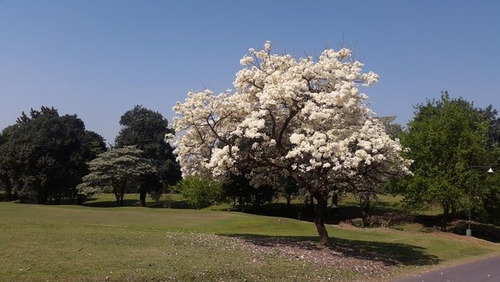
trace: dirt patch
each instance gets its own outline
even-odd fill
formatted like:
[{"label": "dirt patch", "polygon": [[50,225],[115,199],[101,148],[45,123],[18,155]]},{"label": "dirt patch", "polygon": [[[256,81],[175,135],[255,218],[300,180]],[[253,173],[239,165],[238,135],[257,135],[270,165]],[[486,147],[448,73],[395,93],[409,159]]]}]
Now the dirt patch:
[{"label": "dirt patch", "polygon": [[309,241],[299,241],[281,238],[234,238],[235,242],[254,253],[261,253],[272,254],[282,256],[288,259],[306,262],[322,267],[333,268],[352,271],[367,276],[379,276],[391,269],[396,268],[395,263],[388,262],[383,260],[369,259],[363,259],[352,256],[348,253],[338,251],[334,248],[328,248],[319,246],[317,242]]},{"label": "dirt patch", "polygon": [[219,248],[234,250],[243,251],[250,255],[249,261],[254,264],[263,263],[262,256],[275,256],[285,261],[289,261],[296,265],[311,265],[313,269],[322,270],[314,273],[317,275],[314,280],[323,281],[330,280],[333,273],[350,273],[345,279],[368,280],[375,280],[392,275],[401,270],[401,265],[395,260],[384,256],[384,254],[378,254],[370,252],[362,245],[359,249],[355,246],[343,244],[342,242],[333,242],[334,246],[329,248],[321,246],[314,240],[306,240],[289,237],[255,236],[240,236],[236,235],[230,236],[197,233],[189,234],[172,232],[168,234],[170,239],[180,236],[184,238],[190,238],[189,241],[215,250]]}]

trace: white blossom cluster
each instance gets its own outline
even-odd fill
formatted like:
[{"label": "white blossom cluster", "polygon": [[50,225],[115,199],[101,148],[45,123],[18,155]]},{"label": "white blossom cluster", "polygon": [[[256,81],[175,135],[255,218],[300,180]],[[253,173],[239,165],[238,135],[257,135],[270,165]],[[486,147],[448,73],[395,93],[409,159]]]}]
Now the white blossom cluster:
[{"label": "white blossom cluster", "polygon": [[409,174],[410,161],[399,156],[403,149],[398,140],[391,140],[382,125],[365,104],[367,96],[359,91],[358,85],[370,86],[379,79],[374,72],[362,73],[363,64],[352,59],[351,51],[347,49],[324,51],[315,62],[311,57],[297,59],[289,55],[276,55],[271,53],[271,42],[266,42],[262,50],[249,49],[249,53],[239,61],[244,66],[236,75],[233,91],[215,95],[211,91],[191,92],[183,103],[177,103],[174,109],[178,115],[174,120],[175,132],[180,133],[174,143],[183,174],[209,173],[215,176],[224,176],[228,171],[237,172],[245,169],[256,185],[269,180],[275,174],[294,177],[298,182],[314,189],[329,189],[332,184],[367,179],[383,181],[389,176]]}]

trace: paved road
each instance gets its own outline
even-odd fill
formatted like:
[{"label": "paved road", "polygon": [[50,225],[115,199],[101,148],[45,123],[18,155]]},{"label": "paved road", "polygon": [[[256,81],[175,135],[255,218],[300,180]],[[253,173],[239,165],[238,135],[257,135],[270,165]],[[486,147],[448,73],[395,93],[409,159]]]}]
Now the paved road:
[{"label": "paved road", "polygon": [[493,281],[498,282],[500,281],[500,255],[492,258],[477,261],[444,269],[432,271],[403,279],[397,282],[428,282],[433,281],[468,282],[477,282],[482,281],[489,282]]}]

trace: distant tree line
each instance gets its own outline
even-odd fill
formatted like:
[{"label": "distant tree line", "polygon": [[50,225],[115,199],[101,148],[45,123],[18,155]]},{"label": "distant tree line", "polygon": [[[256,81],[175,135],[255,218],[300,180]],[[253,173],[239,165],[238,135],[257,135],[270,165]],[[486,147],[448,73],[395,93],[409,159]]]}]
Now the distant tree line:
[{"label": "distant tree line", "polygon": [[147,193],[156,199],[161,195],[166,186],[174,184],[181,178],[179,167],[172,152],[172,147],[164,140],[165,135],[172,132],[163,116],[157,112],[138,106],[127,112],[120,119],[121,130],[115,141],[115,145],[108,149],[101,135],[85,129],[84,122],[75,115],[66,115],[60,116],[57,110],[51,107],[42,106],[40,110],[31,110],[29,114],[22,113],[15,124],[7,127],[0,134],[0,189],[4,190],[6,200],[34,201],[41,204],[59,204],[63,199],[69,202],[81,203],[97,192],[111,192],[116,195],[116,205],[122,205],[124,193],[139,193],[141,205],[145,205]]},{"label": "distant tree line", "polygon": [[[175,186],[181,179],[181,171],[172,147],[165,139],[165,135],[174,133],[168,126],[168,122],[161,114],[138,105],[121,116],[120,123],[122,127],[111,148],[106,148],[104,140],[99,134],[85,129],[84,122],[75,115],[60,115],[56,109],[47,107],[21,114],[14,125],[9,126],[0,133],[0,186],[6,200],[34,201],[41,204],[59,204],[64,198],[67,202],[82,203],[96,193],[105,192],[113,193],[116,197],[116,205],[122,205],[125,193],[138,193],[140,204],[145,206],[147,194],[157,200],[169,186],[175,192],[181,193],[193,207],[202,208],[213,204],[225,202],[233,204],[238,210],[251,210],[257,213],[264,204],[273,202],[276,198],[286,198],[289,210],[291,200],[297,198],[305,199],[307,204],[312,203],[312,198],[305,189],[289,178],[277,179],[273,184],[256,187],[242,174],[231,174],[221,183],[208,176],[188,177]],[[395,123],[395,117],[379,117],[390,137],[399,139],[405,148],[404,157],[414,160],[410,168],[413,174],[400,180],[393,179],[387,184],[358,185],[344,190],[358,198],[364,223],[368,224],[370,205],[380,194],[398,194],[404,196],[404,202],[410,207],[420,208],[430,205],[440,205],[443,213],[443,229],[450,219],[462,217],[471,209],[473,219],[499,224],[500,204],[500,118],[497,110],[492,107],[478,108],[464,98],[453,99],[444,91],[440,99],[429,100],[415,106],[415,117],[405,126]],[[330,196],[332,207],[336,207],[340,194],[336,193],[339,189],[333,188]],[[486,174],[488,167],[494,168],[495,174]]]}]

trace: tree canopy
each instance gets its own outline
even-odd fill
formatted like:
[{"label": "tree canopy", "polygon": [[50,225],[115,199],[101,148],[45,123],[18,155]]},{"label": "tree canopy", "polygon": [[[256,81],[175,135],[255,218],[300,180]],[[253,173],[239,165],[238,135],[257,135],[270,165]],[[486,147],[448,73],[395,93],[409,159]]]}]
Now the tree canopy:
[{"label": "tree canopy", "polygon": [[81,182],[81,177],[88,172],[86,163],[105,150],[104,140],[101,136],[93,132],[85,130],[84,122],[75,115],[59,115],[56,109],[42,106],[40,110],[31,110],[29,114],[22,113],[15,124],[3,130],[0,139],[0,181],[10,198],[14,194],[23,199],[35,199],[40,203],[46,203],[50,199],[57,203],[63,198],[76,198],[76,185]]},{"label": "tree canopy", "polygon": [[353,60],[350,49],[325,50],[316,62],[311,57],[298,59],[288,55],[271,55],[271,43],[266,42],[262,51],[251,50],[239,62],[244,66],[236,75],[234,91],[215,95],[210,91],[190,92],[184,103],[178,103],[174,108],[178,115],[174,120],[174,129],[178,134],[175,144],[183,175],[208,174],[223,178],[230,173],[238,174],[244,171],[250,171],[245,176],[250,179],[252,185],[260,186],[289,177],[311,194],[318,202],[315,218],[315,222],[322,244],[329,245],[328,234],[324,226],[324,215],[330,193],[338,188],[351,189],[369,182],[385,182],[388,177],[408,174],[409,162],[399,155],[403,150],[398,142],[389,138],[382,124],[365,104],[367,96],[358,90],[358,83],[368,87],[378,80],[378,76],[372,72],[362,73],[362,63]]},{"label": "tree canopy", "polygon": [[179,181],[181,177],[180,168],[173,154],[173,150],[169,143],[165,142],[165,135],[169,134],[173,134],[173,130],[168,127],[168,121],[158,112],[153,111],[138,105],[137,104],[134,108],[124,113],[120,119],[120,124],[122,128],[115,140],[115,146],[119,148],[126,146],[135,146],[144,152],[144,156],[150,160],[156,168],[159,177],[164,185],[171,185]]},{"label": "tree canopy", "polygon": [[489,130],[488,124],[483,115],[469,102],[463,99],[453,99],[449,97],[448,92],[444,92],[440,100],[430,100],[423,104],[416,106],[416,113],[414,119],[409,123],[407,132],[402,135],[402,144],[411,149],[405,156],[414,160],[411,168],[414,176],[403,181],[402,193],[409,204],[440,204],[445,218],[443,226],[444,227],[449,214],[464,206],[470,204],[471,195],[480,196],[485,192],[480,190],[483,185],[472,185],[471,181],[477,181],[479,172],[471,168],[478,165],[485,165],[489,162],[486,148]]},{"label": "tree canopy", "polygon": [[154,174],[156,170],[149,160],[143,157],[143,151],[133,146],[127,146],[119,148],[115,148],[101,154],[89,163],[89,167],[90,173],[84,176],[82,183],[78,185],[78,194],[89,197],[95,193],[106,192],[112,192],[116,196],[116,206],[122,206],[125,193],[130,192],[139,192],[142,178],[147,175]]}]

